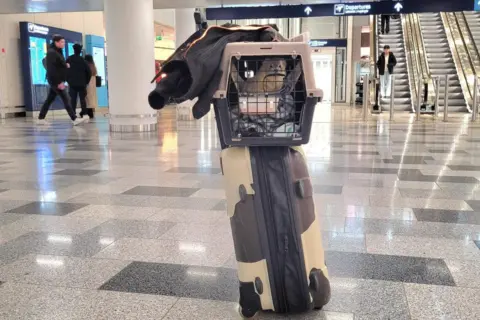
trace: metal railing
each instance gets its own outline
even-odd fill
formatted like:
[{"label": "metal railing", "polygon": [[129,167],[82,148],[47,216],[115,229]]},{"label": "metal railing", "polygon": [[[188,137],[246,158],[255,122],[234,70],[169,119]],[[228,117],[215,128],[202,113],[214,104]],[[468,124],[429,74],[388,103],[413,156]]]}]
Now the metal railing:
[{"label": "metal railing", "polygon": [[363,110],[363,120],[365,121],[368,119],[369,111],[371,105],[370,100],[370,95],[368,94],[370,91],[370,77],[371,76],[367,75],[364,77],[363,84]]},{"label": "metal railing", "polygon": [[478,76],[476,75],[474,76],[473,87],[474,92],[473,90],[472,113],[472,119],[471,117],[472,122],[475,122],[477,120],[478,114],[478,89],[479,91],[478,82]]},{"label": "metal railing", "polygon": [[[434,88],[434,105],[438,106],[440,98],[440,89],[443,79],[444,93],[444,104],[443,121],[448,122],[448,109],[449,105],[448,90],[450,79],[449,73],[442,76],[435,76],[432,80]],[[369,115],[375,113],[374,106],[372,103],[370,95],[365,94],[363,97],[362,113],[363,121],[368,121]],[[395,75],[393,74],[390,82],[391,88],[391,94],[389,116],[389,120],[393,122],[395,112],[394,108],[395,100],[394,96],[395,92]],[[376,79],[371,77],[370,75],[364,76],[363,87],[364,92],[371,92],[376,86]],[[421,94],[417,96],[416,104],[420,106],[422,103],[422,98],[424,98],[427,93],[428,96],[427,90],[425,90],[424,81],[419,77],[417,85],[417,91],[423,91],[423,97]],[[478,84],[478,79],[475,75],[474,81],[476,90],[474,93],[474,102],[473,106],[476,108],[476,112],[472,116],[472,121],[476,120],[478,112],[477,94],[479,89]],[[422,113],[420,107],[415,109],[415,115],[416,121],[419,121]],[[438,118],[439,108],[435,107],[433,114],[436,120]]]}]

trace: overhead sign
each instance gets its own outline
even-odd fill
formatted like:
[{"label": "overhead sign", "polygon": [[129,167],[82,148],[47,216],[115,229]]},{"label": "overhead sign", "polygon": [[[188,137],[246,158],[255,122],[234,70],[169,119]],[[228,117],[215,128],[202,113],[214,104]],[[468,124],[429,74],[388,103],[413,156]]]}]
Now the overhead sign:
[{"label": "overhead sign", "polygon": [[334,7],[334,15],[369,15],[372,8],[372,5],[370,4],[335,4]]},{"label": "overhead sign", "polygon": [[44,26],[39,25],[32,23],[28,23],[28,29],[29,33],[35,33],[44,35],[48,35],[49,33],[49,28]]},{"label": "overhead sign", "polygon": [[206,9],[206,15],[208,20],[256,19],[269,18],[292,18],[330,16],[343,16],[391,14],[406,13],[437,12],[454,12],[465,11],[480,10],[480,0],[458,0],[454,1],[450,0],[404,0],[392,1],[384,0],[386,1],[337,3],[327,3],[300,5],[288,5],[245,7],[219,7]]},{"label": "overhead sign", "polygon": [[314,39],[309,41],[309,43],[312,48],[332,47],[347,47],[347,39]]}]

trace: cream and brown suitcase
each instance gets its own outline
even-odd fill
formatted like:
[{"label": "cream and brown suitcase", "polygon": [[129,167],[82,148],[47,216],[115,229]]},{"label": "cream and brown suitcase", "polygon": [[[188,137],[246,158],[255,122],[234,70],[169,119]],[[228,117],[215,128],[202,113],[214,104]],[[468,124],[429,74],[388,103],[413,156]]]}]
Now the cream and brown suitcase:
[{"label": "cream and brown suitcase", "polygon": [[221,159],[227,197],[228,211],[230,218],[237,261],[240,291],[240,313],[246,318],[250,318],[263,309],[281,313],[299,313],[322,308],[330,300],[330,288],[327,269],[325,264],[321,233],[312,196],[312,185],[309,176],[305,158],[301,147],[233,147],[222,150]]}]

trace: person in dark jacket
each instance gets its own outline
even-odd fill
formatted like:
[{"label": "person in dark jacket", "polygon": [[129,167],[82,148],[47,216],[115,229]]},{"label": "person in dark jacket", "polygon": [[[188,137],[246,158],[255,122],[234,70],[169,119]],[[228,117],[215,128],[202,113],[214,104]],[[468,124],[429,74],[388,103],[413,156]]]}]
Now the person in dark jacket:
[{"label": "person in dark jacket", "polygon": [[379,57],[377,62],[377,66],[380,77],[381,97],[390,97],[391,89],[391,76],[394,72],[394,68],[397,63],[397,61],[394,55],[390,50],[390,45],[384,45],[384,51]]},{"label": "person in dark jacket", "polygon": [[381,34],[388,34],[390,30],[390,15],[382,14],[381,17]]},{"label": "person in dark jacket", "polygon": [[74,54],[69,57],[66,62],[70,65],[67,74],[67,81],[69,85],[69,91],[72,105],[74,110],[77,102],[77,96],[80,100],[81,108],[80,117],[83,118],[83,116],[89,114],[87,107],[86,97],[87,93],[87,87],[90,81],[92,74],[91,69],[83,57],[81,56],[83,47],[81,44],[76,44],[73,46]]},{"label": "person in dark jacket", "polygon": [[67,64],[63,55],[63,50],[65,46],[65,39],[60,35],[54,35],[50,47],[47,52],[45,63],[47,71],[47,80],[50,86],[50,90],[47,98],[41,109],[38,120],[39,124],[47,124],[45,118],[51,105],[54,101],[58,94],[62,100],[65,108],[75,126],[83,122],[82,118],[77,118],[75,111],[70,102],[70,100],[66,91],[67,72],[69,65]]}]

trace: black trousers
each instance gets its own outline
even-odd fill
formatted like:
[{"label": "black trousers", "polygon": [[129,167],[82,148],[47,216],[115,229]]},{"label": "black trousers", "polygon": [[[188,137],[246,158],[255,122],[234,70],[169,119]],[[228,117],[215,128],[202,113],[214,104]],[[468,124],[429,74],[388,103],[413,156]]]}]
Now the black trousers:
[{"label": "black trousers", "polygon": [[87,115],[88,114],[87,105],[86,99],[87,93],[86,87],[75,87],[71,86],[69,90],[70,98],[71,103],[74,110],[76,109],[77,102],[77,98],[80,98],[81,110],[80,116],[83,117],[83,115]]},{"label": "black trousers", "polygon": [[50,90],[46,100],[42,107],[39,115],[39,119],[41,120],[45,119],[51,105],[54,101],[57,96],[57,95],[62,99],[64,106],[65,109],[69,115],[73,122],[77,117],[75,111],[70,102],[70,100],[67,94],[66,90],[61,90],[57,88],[51,87],[50,86]]},{"label": "black trousers", "polygon": [[390,30],[390,16],[388,15],[381,15],[381,34],[386,33],[388,34]]}]

